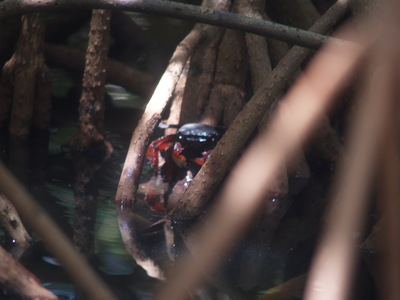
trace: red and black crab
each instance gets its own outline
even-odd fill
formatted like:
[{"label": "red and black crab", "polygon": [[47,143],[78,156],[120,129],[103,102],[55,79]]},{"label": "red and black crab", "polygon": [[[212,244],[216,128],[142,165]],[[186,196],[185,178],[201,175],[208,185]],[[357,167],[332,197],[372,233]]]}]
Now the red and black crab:
[{"label": "red and black crab", "polygon": [[[189,183],[209,156],[220,138],[220,132],[215,128],[204,124],[196,123],[189,123],[180,127],[176,134],[164,136],[153,141],[149,146],[146,153],[146,157],[150,163],[151,167],[156,173],[155,179],[152,183],[152,189],[142,187],[144,198],[154,211],[164,210],[166,206],[163,202],[166,202],[173,190],[179,190],[186,189]],[[161,190],[164,192],[162,196],[153,194],[159,194]]]},{"label": "red and black crab", "polygon": [[161,152],[171,152],[168,153],[173,161],[178,167],[189,168],[192,163],[194,163],[199,166],[202,166],[219,139],[220,133],[213,127],[198,123],[188,123],[179,128],[176,134],[164,136],[152,142],[149,146],[146,153],[146,158],[149,159],[154,169],[159,169],[159,158]]}]

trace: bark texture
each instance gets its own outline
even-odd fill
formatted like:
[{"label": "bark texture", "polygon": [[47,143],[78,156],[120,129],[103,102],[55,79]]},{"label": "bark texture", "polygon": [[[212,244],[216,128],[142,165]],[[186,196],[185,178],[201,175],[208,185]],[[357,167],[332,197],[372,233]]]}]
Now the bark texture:
[{"label": "bark texture", "polygon": [[219,45],[224,30],[219,28],[214,28],[209,26],[207,35],[204,39],[196,48],[190,60],[190,67],[184,93],[180,118],[180,124],[183,124],[193,122],[198,122],[208,102],[210,92],[214,82],[214,76]]},{"label": "bark texture", "polygon": [[231,30],[226,30],[221,43],[216,64],[216,68],[213,86],[210,93],[209,102],[201,118],[201,123],[216,127],[221,121],[225,125],[229,125],[237,114],[242,108],[244,104],[245,89],[245,85],[248,67],[247,63],[244,37],[244,33]]},{"label": "bark texture", "polygon": [[0,126],[10,120],[9,130],[12,135],[19,136],[26,136],[30,133],[32,124],[37,128],[48,128],[50,121],[51,98],[50,89],[50,77],[48,68],[45,64],[42,52],[44,31],[44,22],[43,17],[39,14],[31,14],[22,16],[22,24],[21,31],[16,50],[14,54],[8,62],[4,65],[0,87]]},{"label": "bark texture", "polygon": [[105,91],[106,69],[108,57],[109,41],[109,30],[111,12],[103,10],[93,10],[90,27],[89,42],[86,54],[86,63],[83,77],[82,88],[82,93],[79,106],[79,125],[78,132],[72,144],[73,149],[84,150],[95,149],[109,153],[112,151],[112,147],[105,137],[104,121]]},{"label": "bark texture", "polygon": [[0,194],[0,222],[6,235],[15,242],[15,244],[23,248],[28,248],[30,245],[32,239],[26,230],[18,214],[13,206],[9,200],[5,196]]}]

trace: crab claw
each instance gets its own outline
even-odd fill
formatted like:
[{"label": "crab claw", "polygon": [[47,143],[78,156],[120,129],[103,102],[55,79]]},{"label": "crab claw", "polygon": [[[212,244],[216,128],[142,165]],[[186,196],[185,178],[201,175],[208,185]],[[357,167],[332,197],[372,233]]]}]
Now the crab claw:
[{"label": "crab claw", "polygon": [[201,166],[205,163],[206,159],[210,156],[211,150],[208,150],[203,152],[201,157],[195,158],[193,161],[197,164]]},{"label": "crab claw", "polygon": [[159,163],[158,165],[159,159],[159,155],[160,151],[168,150],[168,149],[172,147],[174,142],[175,137],[174,135],[170,135],[158,139],[152,142],[149,146],[146,152],[146,158],[150,161],[153,168],[154,169],[158,170],[159,168]]},{"label": "crab claw", "polygon": [[180,167],[186,167],[187,164],[186,157],[182,155],[181,154],[184,149],[181,144],[182,143],[176,142],[174,145],[174,147],[171,155],[175,163]]}]

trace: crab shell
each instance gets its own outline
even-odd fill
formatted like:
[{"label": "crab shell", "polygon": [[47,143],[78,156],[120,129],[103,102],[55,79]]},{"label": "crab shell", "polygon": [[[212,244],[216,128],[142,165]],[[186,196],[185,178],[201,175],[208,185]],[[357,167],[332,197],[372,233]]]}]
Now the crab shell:
[{"label": "crab shell", "polygon": [[179,162],[181,160],[181,156],[189,160],[191,160],[200,165],[204,164],[205,160],[215,146],[220,136],[219,132],[213,127],[204,124],[194,123],[189,123],[182,126],[177,132],[176,137],[177,135],[176,141],[174,146],[173,157],[177,156]]}]

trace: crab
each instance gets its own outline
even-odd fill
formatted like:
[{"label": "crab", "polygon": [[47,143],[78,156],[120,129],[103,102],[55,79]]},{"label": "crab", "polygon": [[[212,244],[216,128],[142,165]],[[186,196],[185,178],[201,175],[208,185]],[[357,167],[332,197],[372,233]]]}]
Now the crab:
[{"label": "crab", "polygon": [[[146,157],[150,164],[151,168],[155,171],[154,179],[148,182],[152,185],[151,189],[147,187],[143,188],[144,193],[144,197],[153,210],[159,211],[165,209],[164,205],[160,205],[160,202],[167,202],[159,198],[168,198],[163,195],[170,194],[177,190],[177,186],[181,186],[185,189],[209,156],[216,145],[220,137],[219,131],[215,128],[204,124],[196,123],[189,123],[180,127],[176,134],[164,136],[153,141],[149,146],[146,153]],[[154,193],[154,186],[157,186],[157,193]],[[164,188],[166,183],[169,188]],[[161,192],[159,187],[163,187]]]},{"label": "crab", "polygon": [[168,154],[177,167],[184,168],[189,168],[193,165],[202,166],[219,139],[220,135],[218,131],[213,127],[204,124],[196,123],[188,123],[179,128],[176,134],[164,136],[152,142],[148,148],[146,154],[146,158],[150,160],[152,167],[159,172],[160,167],[159,164],[160,152],[168,153],[165,159],[167,164],[170,160],[169,160]]}]

